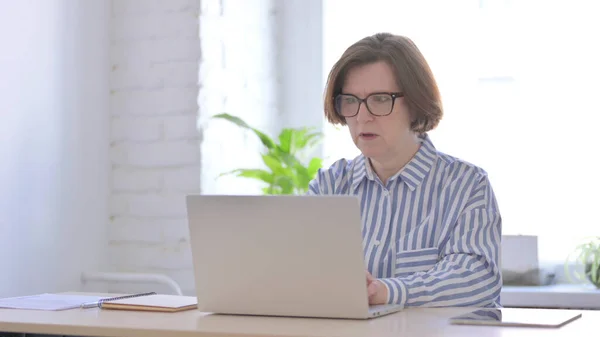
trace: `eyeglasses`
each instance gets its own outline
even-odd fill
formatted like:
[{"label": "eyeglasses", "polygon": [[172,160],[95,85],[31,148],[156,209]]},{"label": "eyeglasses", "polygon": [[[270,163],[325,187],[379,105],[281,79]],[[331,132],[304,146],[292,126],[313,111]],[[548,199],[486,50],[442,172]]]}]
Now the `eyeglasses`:
[{"label": "eyeglasses", "polygon": [[361,105],[364,101],[368,111],[373,115],[378,116],[385,116],[391,114],[396,98],[403,97],[405,93],[399,92],[394,93],[373,93],[363,99],[361,99],[351,94],[340,94],[335,97],[334,108],[335,106],[336,113],[343,117],[353,117],[357,115]]}]

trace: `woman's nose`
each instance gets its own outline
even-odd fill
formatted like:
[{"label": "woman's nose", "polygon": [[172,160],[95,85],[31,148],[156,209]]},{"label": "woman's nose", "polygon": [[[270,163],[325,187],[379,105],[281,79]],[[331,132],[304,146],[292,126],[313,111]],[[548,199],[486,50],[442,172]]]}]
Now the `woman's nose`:
[{"label": "woman's nose", "polygon": [[357,122],[362,123],[373,120],[374,116],[369,112],[365,102],[361,102],[357,116]]}]

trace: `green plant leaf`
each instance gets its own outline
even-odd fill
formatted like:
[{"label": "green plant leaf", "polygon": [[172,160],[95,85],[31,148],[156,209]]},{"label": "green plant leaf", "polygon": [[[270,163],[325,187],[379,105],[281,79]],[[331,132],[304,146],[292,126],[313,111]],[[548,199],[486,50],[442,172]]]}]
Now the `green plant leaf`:
[{"label": "green plant leaf", "polygon": [[294,136],[294,129],[285,128],[280,132],[279,137],[279,147],[283,153],[291,153],[292,149],[292,143]]},{"label": "green plant leaf", "polygon": [[322,166],[322,159],[313,157],[308,164],[304,164],[306,159],[304,151],[321,141],[322,133],[312,128],[283,128],[277,138],[279,144],[262,132],[250,126],[244,121],[238,117],[224,113],[212,117],[226,120],[242,128],[250,130],[256,134],[267,149],[266,153],[260,154],[267,169],[239,169],[224,174],[235,174],[240,177],[256,179],[269,185],[262,188],[263,194],[283,194],[306,193],[309,184]]},{"label": "green plant leaf", "polygon": [[[594,237],[596,238],[591,238],[587,241],[576,246],[574,250],[569,254],[565,263],[565,271],[568,278],[572,283],[571,274],[575,275],[578,280],[583,281],[590,281],[598,287],[600,288],[599,283],[598,271],[600,268],[600,237]],[[574,260],[577,265],[582,265],[584,270],[583,274],[576,270],[571,273],[568,269],[568,265],[572,256],[575,256]]]},{"label": "green plant leaf", "polygon": [[223,173],[218,176],[230,175],[234,174],[238,177],[250,178],[260,180],[271,185],[274,181],[273,174],[265,170],[259,169],[237,169],[232,171]]},{"label": "green plant leaf", "polygon": [[275,174],[282,174],[284,170],[283,166],[282,166],[280,161],[277,157],[270,153],[266,153],[268,154],[263,154],[262,157],[263,161],[268,168]]},{"label": "green plant leaf", "polygon": [[303,150],[301,149],[309,148],[313,146],[320,141],[322,137],[322,133],[314,131],[313,132],[314,128],[305,128],[301,129],[297,129],[294,135],[293,140],[292,148],[296,151]]},{"label": "green plant leaf", "polygon": [[309,185],[311,178],[306,167],[302,166],[296,166],[297,176],[297,186],[300,187],[304,188]]},{"label": "green plant leaf", "polygon": [[593,283],[596,284],[598,283],[598,273],[600,262],[600,251],[595,251],[594,256],[591,267],[590,272],[590,277]]},{"label": "green plant leaf", "polygon": [[293,154],[284,152],[281,148],[277,147],[272,150],[270,154],[276,157],[280,162],[284,164],[288,167],[292,167],[300,163],[300,162]]},{"label": "green plant leaf", "polygon": [[221,113],[223,114],[218,114],[213,116],[212,118],[219,119],[223,119],[235,124],[240,127],[253,131],[257,135],[261,141],[263,145],[269,149],[275,148],[275,142],[268,136],[264,133],[255,128],[251,127],[244,121],[240,118],[226,113]]},{"label": "green plant leaf", "polygon": [[293,193],[295,185],[291,177],[289,176],[277,176],[275,179],[275,184],[281,187],[282,193],[283,194],[289,194]]},{"label": "green plant leaf", "polygon": [[320,168],[322,168],[322,159],[317,157],[315,157],[310,160],[308,167],[308,173],[312,180],[313,177],[314,178]]}]

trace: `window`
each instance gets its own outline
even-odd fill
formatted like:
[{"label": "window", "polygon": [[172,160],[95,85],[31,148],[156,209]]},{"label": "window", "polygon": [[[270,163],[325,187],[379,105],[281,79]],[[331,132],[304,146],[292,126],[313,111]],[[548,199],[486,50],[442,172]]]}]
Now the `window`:
[{"label": "window", "polygon": [[[482,167],[489,173],[504,219],[503,234],[529,234],[539,236],[540,257],[542,261],[562,262],[574,246],[585,236],[599,235],[600,219],[596,218],[600,188],[600,162],[595,158],[600,135],[596,130],[600,120],[600,109],[596,103],[600,87],[600,50],[595,42],[600,40],[600,22],[593,16],[600,8],[595,2],[566,0],[556,1],[492,1],[392,1],[324,0],[324,78],[335,61],[352,42],[379,31],[386,31],[411,37],[427,58],[438,81],[443,98],[445,115],[439,127],[430,134],[438,150],[461,158]],[[345,128],[338,129],[328,125],[325,129],[326,139],[324,146],[325,166],[342,157],[351,158],[358,154]]]}]

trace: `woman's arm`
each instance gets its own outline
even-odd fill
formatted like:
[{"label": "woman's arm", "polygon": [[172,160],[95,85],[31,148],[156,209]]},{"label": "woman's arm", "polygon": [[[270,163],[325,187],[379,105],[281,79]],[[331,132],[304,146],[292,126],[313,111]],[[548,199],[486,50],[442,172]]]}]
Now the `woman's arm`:
[{"label": "woman's arm", "polygon": [[387,303],[401,304],[407,307],[428,306],[497,306],[502,285],[502,281],[498,262],[500,250],[502,222],[493,193],[486,176],[475,189],[468,202],[454,226],[445,230],[445,235],[441,238],[440,253],[441,257],[431,270],[424,272],[419,272],[403,277],[379,279],[387,287]]}]

